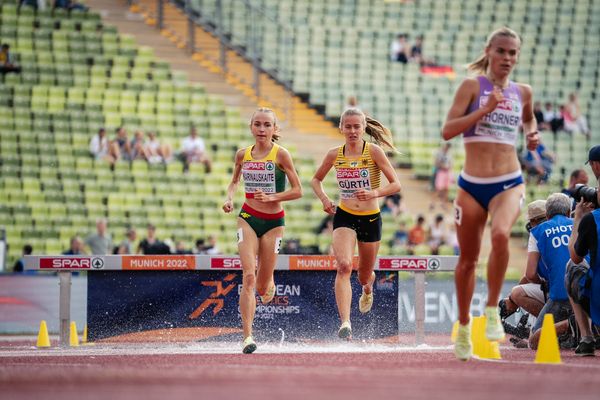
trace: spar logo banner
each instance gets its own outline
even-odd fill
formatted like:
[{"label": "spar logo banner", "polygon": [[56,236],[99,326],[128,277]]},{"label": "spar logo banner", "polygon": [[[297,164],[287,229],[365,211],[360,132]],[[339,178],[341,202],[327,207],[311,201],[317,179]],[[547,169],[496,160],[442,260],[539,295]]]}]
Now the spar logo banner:
[{"label": "spar logo banner", "polygon": [[234,269],[241,270],[242,268],[241,261],[239,257],[212,257],[210,261],[210,269]]},{"label": "spar logo banner", "polygon": [[49,258],[41,257],[40,260],[40,268],[43,269],[90,269],[92,266],[92,259],[85,257],[47,257]]},{"label": "spar logo banner", "polygon": [[379,270],[390,270],[413,271],[420,271],[435,270],[439,269],[441,263],[438,258],[423,258],[409,257],[387,258],[383,257],[379,259]]},{"label": "spar logo banner", "polygon": [[[222,328],[229,332],[233,328],[241,329],[241,316],[239,312],[239,300],[242,289],[242,272],[225,270],[197,271],[100,271],[88,275],[88,334],[92,340],[132,333],[169,328],[174,336],[178,329],[199,327]],[[283,335],[286,340],[335,340],[339,323],[334,294],[335,271],[275,271],[276,292],[273,301],[263,305],[258,297],[254,326],[254,335],[260,340],[280,340]],[[379,338],[398,334],[398,281],[395,273],[378,272],[375,286],[376,300],[371,312],[364,315],[359,313],[357,304],[362,290],[354,273],[351,280],[353,295],[352,315],[353,333],[354,338]],[[239,334],[224,334],[214,340],[240,341]]]}]

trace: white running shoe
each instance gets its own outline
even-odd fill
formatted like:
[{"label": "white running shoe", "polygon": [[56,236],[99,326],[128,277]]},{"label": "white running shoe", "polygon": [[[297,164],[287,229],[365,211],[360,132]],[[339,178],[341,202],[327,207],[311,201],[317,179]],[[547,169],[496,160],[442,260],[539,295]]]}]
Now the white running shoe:
[{"label": "white running shoe", "polygon": [[341,325],[338,331],[338,337],[342,339],[350,340],[352,332],[351,327],[350,321],[346,321],[341,324]]},{"label": "white running shoe", "polygon": [[454,347],[454,352],[457,359],[464,361],[466,361],[472,357],[472,353],[473,347],[471,339],[471,319],[467,325],[463,325],[459,323],[458,328],[456,339]]},{"label": "white running shoe", "polygon": [[250,354],[254,352],[256,350],[257,346],[252,336],[249,336],[244,339],[242,346],[243,346],[243,350],[242,350],[244,354]]},{"label": "white running shoe", "polygon": [[501,322],[498,307],[485,307],[484,313],[486,320],[486,338],[491,341],[501,341],[505,339],[505,334],[503,326]]}]

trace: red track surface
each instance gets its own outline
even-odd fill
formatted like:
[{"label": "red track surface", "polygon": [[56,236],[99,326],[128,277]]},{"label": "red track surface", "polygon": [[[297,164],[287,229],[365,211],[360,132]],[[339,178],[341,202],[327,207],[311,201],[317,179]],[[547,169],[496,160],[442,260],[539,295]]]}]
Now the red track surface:
[{"label": "red track surface", "polygon": [[119,348],[110,354],[87,355],[83,354],[61,355],[61,350],[51,350],[25,356],[10,354],[25,346],[0,347],[0,399],[57,398],[69,400],[98,398],[107,399],[267,399],[379,399],[384,398],[451,399],[501,399],[522,397],[528,399],[598,399],[600,391],[600,358],[577,358],[571,351],[562,353],[563,365],[547,365],[533,364],[534,353],[529,350],[502,348],[503,361],[498,362],[477,360],[458,362],[449,350],[366,353],[300,353],[260,354],[247,355],[237,354],[187,354],[119,355]]}]

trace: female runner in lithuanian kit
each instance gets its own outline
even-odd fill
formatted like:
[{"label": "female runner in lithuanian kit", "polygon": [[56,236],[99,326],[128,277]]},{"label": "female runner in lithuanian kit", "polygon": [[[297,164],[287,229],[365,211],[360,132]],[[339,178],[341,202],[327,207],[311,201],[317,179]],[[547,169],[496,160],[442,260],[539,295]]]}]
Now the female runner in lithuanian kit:
[{"label": "female runner in lithuanian kit", "polygon": [[[280,202],[297,199],[302,196],[301,184],[289,152],[274,142],[279,138],[279,130],[274,112],[266,108],[258,108],[251,118],[250,128],[256,144],[236,151],[232,180],[227,189],[227,198],[222,208],[227,213],[233,212],[233,197],[243,174],[246,199],[238,216],[238,248],[243,270],[243,281],[239,304],[243,328],[243,353],[253,353],[257,347],[252,335],[252,326],[256,309],[255,288],[264,304],[269,303],[275,295],[274,272],[284,230],[284,212]],[[286,177],[292,187],[285,191]]]},{"label": "female runner in lithuanian kit", "polygon": [[[337,264],[337,273],[335,283],[335,296],[341,323],[338,336],[343,339],[351,339],[350,311],[352,298],[350,279],[353,266],[353,255],[358,241],[358,279],[364,290],[359,301],[359,310],[363,313],[370,311],[373,303],[373,286],[375,278],[374,268],[381,239],[382,223],[377,199],[400,191],[400,182],[387,156],[378,144],[382,144],[395,151],[392,142],[391,132],[377,121],[367,117],[360,109],[350,108],[341,115],[340,129],[345,138],[345,144],[329,150],[311,182],[313,190],[322,203],[325,212],[334,215],[333,228],[333,250]],[[323,190],[322,181],[333,166],[335,168],[340,192],[340,203],[337,207]],[[389,181],[387,185],[380,187],[381,171]],[[367,142],[362,138],[365,133],[373,138],[377,144]]]}]

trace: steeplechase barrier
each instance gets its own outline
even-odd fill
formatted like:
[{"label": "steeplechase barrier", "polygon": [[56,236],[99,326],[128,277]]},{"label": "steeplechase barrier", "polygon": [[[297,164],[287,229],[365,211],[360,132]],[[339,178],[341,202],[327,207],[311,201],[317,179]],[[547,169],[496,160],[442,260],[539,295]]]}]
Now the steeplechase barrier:
[{"label": "steeplechase barrier", "polygon": [[[154,281],[168,277],[160,274],[165,271],[199,271],[228,272],[226,280],[241,274],[241,263],[238,256],[220,255],[117,255],[95,256],[25,256],[25,270],[53,271],[57,273],[59,281],[59,342],[61,347],[69,346],[69,334],[71,295],[71,280],[72,272],[88,271],[88,287],[91,278],[108,274],[116,281],[114,273],[120,271],[131,273],[137,271],[156,272]],[[446,271],[455,271],[458,256],[383,256],[378,258],[374,269],[380,273],[409,272],[414,273],[414,285],[415,341],[417,345],[424,343],[425,329],[425,274]],[[279,255],[275,270],[285,274],[289,271],[313,271],[329,272],[328,277],[335,276],[331,272],[336,270],[336,263],[333,256],[323,255]],[[216,293],[209,295],[214,303],[216,314],[217,308],[223,306],[215,303],[221,299],[216,299],[221,287],[220,282]],[[102,285],[111,285],[111,279],[103,281]],[[323,288],[333,294],[333,286]],[[354,269],[356,269],[358,257],[354,257]],[[93,301],[98,299],[93,297],[89,298]],[[206,285],[217,285],[210,282]],[[208,277],[210,272],[205,272]],[[88,310],[90,305],[88,300]]]}]

